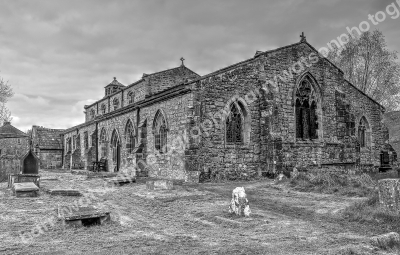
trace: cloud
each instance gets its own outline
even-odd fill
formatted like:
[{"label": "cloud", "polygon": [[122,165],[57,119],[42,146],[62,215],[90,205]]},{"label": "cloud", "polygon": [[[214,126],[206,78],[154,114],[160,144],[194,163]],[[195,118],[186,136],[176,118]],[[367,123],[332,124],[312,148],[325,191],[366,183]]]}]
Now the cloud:
[{"label": "cloud", "polygon": [[[356,26],[362,21],[367,19],[369,13],[373,13],[386,7],[388,3],[381,6],[381,0],[352,1],[340,0],[327,1],[295,0],[270,1],[212,0],[195,1],[185,0],[151,1],[125,0],[114,1],[102,0],[51,0],[16,0],[0,2],[0,76],[9,81],[16,94],[10,101],[8,106],[14,115],[19,117],[18,123],[24,126],[35,124],[39,125],[63,128],[78,124],[84,120],[83,105],[104,95],[104,88],[115,75],[122,84],[129,84],[140,78],[143,73],[150,73],[178,66],[182,56],[186,59],[185,63],[188,67],[202,75],[253,56],[256,50],[266,50],[290,44],[299,41],[299,34],[304,31],[309,42],[318,48],[345,32],[347,26]],[[388,20],[378,26],[384,33],[389,46],[398,50],[400,39],[397,20]]]}]

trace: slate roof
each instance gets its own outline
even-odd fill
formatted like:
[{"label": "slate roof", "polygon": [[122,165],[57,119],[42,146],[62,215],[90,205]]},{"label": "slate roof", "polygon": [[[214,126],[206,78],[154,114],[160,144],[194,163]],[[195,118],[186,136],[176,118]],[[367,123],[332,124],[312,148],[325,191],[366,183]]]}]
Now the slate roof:
[{"label": "slate roof", "polygon": [[11,123],[9,122],[4,122],[3,126],[1,127],[0,128],[0,139],[3,138],[19,138],[28,137],[28,135],[20,130],[11,125]]},{"label": "slate roof", "polygon": [[61,137],[61,132],[65,130],[63,129],[51,129],[43,127],[37,126],[33,126],[32,134],[33,136],[33,146],[34,146],[38,145],[40,149],[59,149],[59,150],[63,149],[63,147]]},{"label": "slate roof", "polygon": [[124,85],[117,80],[115,76],[113,80],[113,81],[106,86],[104,87],[113,86],[125,87],[125,85]]}]

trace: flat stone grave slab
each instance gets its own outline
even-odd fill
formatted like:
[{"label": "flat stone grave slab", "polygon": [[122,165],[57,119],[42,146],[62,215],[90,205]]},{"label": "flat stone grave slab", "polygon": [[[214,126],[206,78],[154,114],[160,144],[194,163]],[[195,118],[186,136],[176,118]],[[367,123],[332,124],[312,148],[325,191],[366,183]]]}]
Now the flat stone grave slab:
[{"label": "flat stone grave slab", "polygon": [[150,181],[146,181],[146,188],[149,190],[161,189],[164,190],[172,190],[173,188],[173,181],[171,180],[148,180]]},{"label": "flat stone grave slab", "polygon": [[82,196],[82,194],[79,190],[71,189],[48,189],[45,191],[51,195],[69,196]]},{"label": "flat stone grave slab", "polygon": [[123,185],[131,183],[136,182],[136,178],[134,177],[114,177],[106,181],[109,183],[112,183],[116,185]]},{"label": "flat stone grave slab", "polygon": [[110,221],[110,212],[101,210],[95,208],[90,206],[86,207],[78,207],[77,209],[71,206],[64,205],[62,206],[58,206],[58,217],[63,220],[65,224],[72,226],[80,227],[83,226],[100,225],[107,221]]},{"label": "flat stone grave slab", "polygon": [[26,182],[22,183],[14,183],[12,188],[13,192],[13,194],[17,197],[37,197],[39,192],[39,188],[32,182]]},{"label": "flat stone grave slab", "polygon": [[11,174],[13,175],[9,175],[8,183],[8,187],[11,188],[12,188],[14,183],[21,183],[32,182],[38,187],[40,187],[40,182],[41,176],[36,174]]}]

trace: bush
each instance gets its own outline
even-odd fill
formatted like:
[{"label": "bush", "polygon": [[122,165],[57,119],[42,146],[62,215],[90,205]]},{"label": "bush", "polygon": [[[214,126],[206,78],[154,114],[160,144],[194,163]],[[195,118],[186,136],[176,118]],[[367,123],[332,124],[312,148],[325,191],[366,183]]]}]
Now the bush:
[{"label": "bush", "polygon": [[365,223],[373,223],[384,229],[391,231],[400,231],[400,216],[388,211],[380,205],[379,200],[379,196],[377,190],[370,195],[368,199],[360,202],[357,202],[350,206],[346,208],[343,212],[342,217],[350,221],[355,221]]},{"label": "bush", "polygon": [[327,193],[338,193],[342,195],[357,196],[366,196],[372,193],[376,188],[377,184],[368,174],[356,175],[351,175],[332,172],[326,172],[308,173],[300,172],[298,177],[291,180],[291,185],[296,189],[302,191],[320,192]]}]

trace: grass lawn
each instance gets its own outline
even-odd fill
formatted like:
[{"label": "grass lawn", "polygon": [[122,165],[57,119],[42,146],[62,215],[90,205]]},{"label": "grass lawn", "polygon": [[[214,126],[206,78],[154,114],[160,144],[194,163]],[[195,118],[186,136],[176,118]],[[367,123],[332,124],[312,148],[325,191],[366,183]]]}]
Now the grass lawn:
[{"label": "grass lawn", "polygon": [[[369,244],[369,236],[388,232],[385,228],[376,225],[344,220],[341,213],[350,205],[366,199],[328,194],[322,194],[296,191],[287,184],[276,185],[270,180],[230,183],[184,184],[178,185],[171,191],[148,191],[144,182],[134,183],[118,187],[105,187],[105,181],[100,178],[87,178],[83,175],[73,175],[68,172],[47,171],[43,170],[41,188],[75,188],[88,195],[90,206],[111,211],[111,222],[98,226],[76,228],[64,226],[61,221],[50,221],[57,218],[56,210],[59,205],[71,205],[78,203],[80,197],[51,196],[42,190],[38,198],[18,198],[11,196],[6,183],[0,183],[0,254],[358,254],[348,252],[354,247],[363,254],[391,254],[386,251],[378,251]],[[232,190],[239,186],[245,187],[253,214],[248,218],[239,218],[229,215],[228,210]],[[20,238],[33,233],[34,237],[25,242]],[[35,227],[44,225],[48,227],[39,231]]]}]

